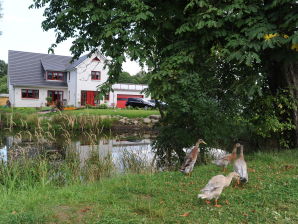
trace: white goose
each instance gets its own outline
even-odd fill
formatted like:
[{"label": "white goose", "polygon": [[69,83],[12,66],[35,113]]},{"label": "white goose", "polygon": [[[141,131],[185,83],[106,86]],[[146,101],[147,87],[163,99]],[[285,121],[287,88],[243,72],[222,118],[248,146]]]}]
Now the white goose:
[{"label": "white goose", "polygon": [[240,176],[240,183],[238,180],[238,184],[243,183],[247,183],[248,181],[248,174],[246,161],[244,159],[243,148],[244,148],[242,144],[240,147],[240,154],[239,158],[235,161],[234,166],[234,171],[238,173]]},{"label": "white goose", "polygon": [[209,204],[211,199],[215,199],[215,207],[220,207],[222,206],[218,204],[218,199],[222,192],[224,188],[229,186],[233,178],[234,179],[239,179],[239,174],[235,172],[232,172],[227,175],[228,176],[219,175],[215,176],[210,179],[208,183],[201,191],[203,193],[199,194],[198,193],[198,198],[204,199],[208,199],[205,201]]}]

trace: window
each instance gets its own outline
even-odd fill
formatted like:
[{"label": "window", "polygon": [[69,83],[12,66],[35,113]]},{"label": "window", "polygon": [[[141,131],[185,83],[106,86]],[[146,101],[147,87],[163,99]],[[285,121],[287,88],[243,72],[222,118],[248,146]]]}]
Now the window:
[{"label": "window", "polygon": [[49,90],[48,91],[48,97],[51,97],[52,98],[52,102],[56,102],[57,100],[62,101],[63,99],[63,91]]},{"label": "window", "polygon": [[58,80],[63,81],[63,72],[53,72],[49,71],[48,73],[47,71],[47,80]]},{"label": "window", "polygon": [[27,89],[23,89],[21,90],[22,98],[29,98],[38,99],[39,97],[39,90]]},{"label": "window", "polygon": [[92,71],[91,74],[91,80],[100,80],[101,78],[101,72],[97,71]]},{"label": "window", "polygon": [[109,101],[109,93],[105,95],[105,100],[108,101]]}]

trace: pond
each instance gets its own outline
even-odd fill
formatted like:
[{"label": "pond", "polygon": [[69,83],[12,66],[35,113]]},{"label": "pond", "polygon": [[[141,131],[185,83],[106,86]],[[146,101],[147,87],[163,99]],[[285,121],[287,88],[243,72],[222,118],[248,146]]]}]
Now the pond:
[{"label": "pond", "polygon": [[[141,134],[137,133],[123,134],[102,133],[98,135],[88,133],[73,135],[67,132],[60,134],[50,133],[46,131],[33,133],[26,131],[12,133],[0,133],[0,181],[5,187],[12,188],[17,188],[27,186],[34,186],[38,184],[46,185],[51,184],[59,186],[76,182],[96,181],[102,178],[123,173],[144,173],[168,170],[178,170],[180,164],[178,159],[174,160],[175,154],[174,152],[170,163],[163,161],[166,159],[158,153],[153,146],[153,142],[156,137],[155,134]],[[224,155],[225,151],[217,149],[209,149],[206,155],[214,157]],[[183,149],[189,153],[190,149]]]},{"label": "pond", "polygon": [[76,155],[81,167],[95,154],[98,156],[98,159],[110,158],[116,169],[121,172],[125,169],[123,162],[129,156],[133,156],[144,163],[154,164],[154,154],[152,150],[152,142],[155,136],[151,134],[147,134],[139,135],[138,133],[127,135],[128,134],[118,135],[104,134],[99,136],[90,134],[67,136],[60,136],[62,138],[50,139],[40,136],[38,137],[31,135],[27,132],[12,133],[0,133],[0,159],[5,163],[13,160],[20,159],[29,158],[33,159],[42,155],[51,160],[64,160],[71,155]]}]

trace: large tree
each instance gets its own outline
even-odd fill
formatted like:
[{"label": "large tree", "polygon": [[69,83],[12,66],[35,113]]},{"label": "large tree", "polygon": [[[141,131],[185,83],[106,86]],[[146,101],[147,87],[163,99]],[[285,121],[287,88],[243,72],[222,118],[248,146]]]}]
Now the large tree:
[{"label": "large tree", "polygon": [[7,67],[8,67],[7,63],[4,62],[6,61],[0,60],[0,93],[8,93],[7,78]]},{"label": "large tree", "polygon": [[[255,132],[266,137],[272,132],[280,134],[292,129],[294,123],[296,131],[293,136],[293,140],[298,146],[298,116],[297,107],[292,100],[298,97],[297,85],[298,35],[298,2],[292,0],[276,1],[255,1],[233,0],[228,1],[192,0],[90,0],[86,1],[64,0],[34,0],[32,7],[40,8],[45,7],[44,15],[47,19],[41,24],[44,30],[55,29],[57,36],[54,46],[69,38],[74,38],[71,50],[76,59],[85,51],[95,51],[99,48],[102,53],[112,59],[107,62],[110,70],[109,84],[117,81],[126,55],[142,64],[146,64],[150,71],[150,91],[153,97],[167,101],[169,112],[165,118],[165,127],[175,128],[176,136],[180,135],[184,138],[171,144],[183,146],[188,138],[190,143],[198,135],[222,138],[228,132],[244,124],[243,120],[251,127],[255,126]],[[110,85],[104,85],[102,89],[108,89]],[[287,94],[283,91],[290,93],[289,100]]]}]

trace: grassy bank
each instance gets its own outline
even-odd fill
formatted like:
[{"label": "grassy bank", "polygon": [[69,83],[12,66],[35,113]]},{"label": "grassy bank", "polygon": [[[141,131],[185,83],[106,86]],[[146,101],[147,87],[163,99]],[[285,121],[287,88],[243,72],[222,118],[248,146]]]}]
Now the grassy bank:
[{"label": "grassy bank", "polygon": [[111,128],[115,122],[120,118],[115,116],[119,116],[133,118],[142,118],[147,117],[154,114],[159,114],[158,110],[140,110],[118,109],[83,109],[68,111],[54,112],[43,114],[39,108],[0,108],[0,127],[2,128],[27,130],[33,130],[42,128],[47,130],[51,129],[56,131],[71,130],[75,131],[80,130],[87,130],[98,131],[104,128],[107,129]]},{"label": "grassy bank", "polygon": [[75,115],[81,115],[85,114],[92,115],[98,115],[115,116],[119,116],[131,118],[143,118],[147,117],[151,115],[157,115],[159,114],[158,110],[145,110],[121,109],[83,109],[79,110],[67,111],[62,112],[65,113]]},{"label": "grassy bank", "polygon": [[178,172],[170,172],[139,174],[130,174],[118,176],[84,184],[73,184],[62,187],[54,187],[49,185],[33,187],[26,190],[16,190],[9,192],[2,188],[0,206],[0,223],[126,223],[298,223],[298,150],[290,150],[278,153],[257,153],[249,155],[246,159],[249,167],[249,183],[243,188],[236,188],[230,187],[224,190],[219,202],[224,206],[220,208],[216,208],[197,199],[198,192],[208,181],[211,177],[220,173],[219,168],[212,165],[196,166],[192,177],[186,177]]},{"label": "grassy bank", "polygon": [[[147,117],[151,115],[155,115],[159,114],[158,110],[154,110],[132,109],[117,109],[119,108],[111,109],[91,109],[85,108],[87,109],[80,109],[67,111],[63,111],[60,113],[64,114],[75,115],[95,115],[102,116],[100,115],[113,116],[121,116],[131,118],[142,118]],[[30,115],[35,114],[42,117],[45,116],[51,116],[57,114],[57,113],[38,114],[38,112],[40,112],[44,110],[48,110],[51,108],[8,108],[0,107],[0,113],[17,113],[25,115]]]}]

